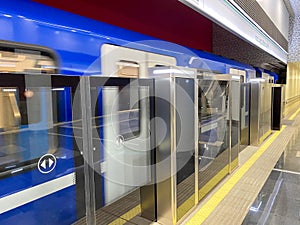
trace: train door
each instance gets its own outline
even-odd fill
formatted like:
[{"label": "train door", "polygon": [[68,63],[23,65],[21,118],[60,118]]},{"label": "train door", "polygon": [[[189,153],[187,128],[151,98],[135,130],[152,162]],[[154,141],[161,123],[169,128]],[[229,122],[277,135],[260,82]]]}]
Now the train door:
[{"label": "train door", "polygon": [[[53,54],[47,49],[13,43],[1,42],[0,49],[0,127],[0,224],[17,224],[21,223],[36,224],[71,224],[77,219],[76,212],[76,203],[74,157],[71,134],[69,136],[62,126],[72,127],[71,97],[66,97],[70,92],[72,78],[63,80],[58,76],[49,75],[56,73],[57,63]],[[69,110],[62,109],[68,105]],[[74,91],[77,86],[72,86]]]},{"label": "train door", "polygon": [[[86,169],[89,178],[88,179],[90,194],[85,196],[86,203],[92,206],[90,213],[92,219],[94,214],[96,216],[92,223],[101,224],[121,224],[127,221],[145,221],[141,216],[151,220],[155,220],[154,203],[154,190],[153,185],[155,185],[153,162],[154,158],[153,141],[150,135],[152,127],[151,124],[151,81],[144,79],[140,80],[132,78],[106,77],[86,77],[88,89],[85,90],[86,96],[86,100],[82,107],[86,109],[86,117],[87,123],[83,129],[87,142],[83,143],[84,149],[84,158],[88,165]],[[152,193],[143,194],[146,189],[151,190],[152,187]],[[83,222],[88,218],[83,218],[78,224]],[[153,201],[150,204],[148,200]],[[146,205],[143,204],[148,201]]]},{"label": "train door", "polygon": [[[240,135],[241,133],[240,139],[243,146],[242,148],[246,147],[247,144],[248,146],[249,138],[249,84],[246,83],[247,78],[246,75],[246,71],[232,68],[230,68],[229,73],[237,75],[241,77],[241,92],[240,101],[241,105],[240,112]],[[233,116],[236,117],[235,115],[237,115],[235,111]]]},{"label": "train door", "polygon": [[[103,45],[101,49],[101,66],[103,77],[101,78],[106,78],[106,82],[102,83],[95,77],[91,77],[91,102],[93,123],[93,141],[95,148],[93,157],[96,167],[94,176],[95,190],[95,202],[97,210],[97,223],[105,224],[127,220],[141,220],[141,216],[145,217],[151,220],[155,220],[156,214],[154,207],[155,202],[154,177],[155,177],[153,148],[151,144],[151,123],[150,91],[150,85],[142,84],[142,82],[146,82],[148,75],[149,58],[158,65],[161,60],[174,63],[173,57],[166,57],[158,55],[155,62],[155,54],[123,47],[108,45]],[[130,218],[127,216],[130,212]]]},{"label": "train door", "polygon": [[71,224],[75,222],[81,217],[86,215],[86,205],[83,197],[85,192],[79,193],[77,188],[78,184],[85,183],[84,179],[79,180],[77,174],[81,172],[84,162],[82,155],[82,125],[80,87],[80,77],[72,76],[52,75],[58,73],[58,63],[55,55],[50,49],[35,46],[4,42],[0,42],[0,143],[0,223],[3,225],[18,224],[22,223],[35,225],[39,224]]},{"label": "train door", "polygon": [[199,176],[199,180],[198,184],[199,192],[199,200],[205,197],[211,189],[238,165],[239,141],[240,98],[236,96],[240,96],[240,77],[236,75],[223,75],[198,75],[199,90],[198,92],[199,136]]}]

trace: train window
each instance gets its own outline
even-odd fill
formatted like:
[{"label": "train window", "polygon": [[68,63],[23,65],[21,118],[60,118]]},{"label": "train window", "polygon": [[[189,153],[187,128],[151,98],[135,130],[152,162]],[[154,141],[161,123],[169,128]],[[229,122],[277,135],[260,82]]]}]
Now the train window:
[{"label": "train window", "polygon": [[[140,109],[138,100],[139,98],[139,92],[138,88],[134,87],[134,85],[128,85],[124,87],[119,87],[118,101],[119,105],[119,135],[125,140],[131,139],[137,137],[140,132]],[[121,60],[117,62],[118,71],[117,73],[118,77],[135,78],[139,78],[140,67],[138,63],[133,61]]]},{"label": "train window", "polygon": [[[61,117],[61,115],[55,115],[53,101],[58,101],[53,93],[52,82],[52,76],[46,76],[40,74],[55,74],[58,70],[58,64],[55,55],[48,49],[42,47],[9,42],[4,41],[0,41],[0,71],[1,75],[0,88],[0,176],[16,171],[21,171],[26,168],[34,168],[38,158],[47,153],[55,153],[58,148],[57,144],[58,138],[50,133],[55,130],[54,125],[56,117]],[[59,100],[60,104],[63,101]]]},{"label": "train window", "polygon": [[33,51],[27,52],[29,51],[20,51],[16,50],[16,52],[14,52],[0,51],[0,72],[3,73],[3,72],[8,73],[21,73],[25,72],[36,73],[44,73],[53,74],[55,70],[55,65],[53,60],[48,56],[46,56],[40,55],[40,52]]},{"label": "train window", "polygon": [[8,43],[4,43],[0,42],[0,73],[42,73],[53,74],[57,73],[57,63],[54,55],[49,53],[46,49],[43,49],[39,47],[35,47],[23,45]]},{"label": "train window", "polygon": [[0,176],[5,176],[16,171],[23,171],[21,170],[36,168],[36,163],[41,156],[48,153],[54,154],[58,157],[66,157],[72,150],[72,130],[74,119],[79,117],[73,110],[72,105],[74,92],[79,81],[77,77],[48,76],[35,74],[2,74],[0,77],[0,169]]},{"label": "train window", "polygon": [[138,63],[136,62],[124,60],[119,60],[121,61],[117,62],[118,70],[118,76],[120,77],[137,78],[139,77],[139,69],[140,67]]},{"label": "train window", "polygon": [[138,87],[134,87],[134,85],[129,85],[124,87],[119,87],[119,135],[123,137],[125,141],[126,140],[137,137],[139,135],[140,131],[140,114],[139,95],[139,91]]}]

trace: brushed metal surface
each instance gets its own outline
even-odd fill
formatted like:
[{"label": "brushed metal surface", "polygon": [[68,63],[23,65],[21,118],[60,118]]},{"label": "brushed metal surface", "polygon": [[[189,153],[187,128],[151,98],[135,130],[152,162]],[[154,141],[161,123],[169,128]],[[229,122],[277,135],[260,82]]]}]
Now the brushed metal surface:
[{"label": "brushed metal surface", "polygon": [[249,144],[252,145],[258,145],[259,143],[259,120],[260,114],[259,116],[260,100],[260,83],[258,82],[252,82],[250,88],[250,125],[249,123],[250,129],[250,139]]}]

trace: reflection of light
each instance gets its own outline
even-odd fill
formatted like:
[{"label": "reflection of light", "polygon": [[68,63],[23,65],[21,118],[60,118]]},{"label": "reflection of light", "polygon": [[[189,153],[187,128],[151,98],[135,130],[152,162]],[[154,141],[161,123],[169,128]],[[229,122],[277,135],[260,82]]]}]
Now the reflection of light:
[{"label": "reflection of light", "polygon": [[138,64],[132,63],[120,62],[115,63],[120,66],[134,67],[139,68],[140,66]]},{"label": "reflection of light", "polygon": [[54,91],[64,91],[66,89],[64,88],[54,88],[50,90]]},{"label": "reflection of light", "polygon": [[233,75],[232,78],[233,79],[240,80],[240,76]]},{"label": "reflection of light", "polygon": [[198,59],[202,60],[200,58],[196,57],[191,57],[189,61],[190,66],[192,64],[194,60],[200,60]]},{"label": "reflection of light", "polygon": [[16,167],[16,165],[9,165],[11,166],[6,166],[5,169],[11,169]]},{"label": "reflection of light", "polygon": [[58,67],[53,66],[43,65],[40,67],[43,69],[56,69]]},{"label": "reflection of light", "polygon": [[261,78],[254,78],[249,80],[251,82],[265,82],[265,79]]},{"label": "reflection of light", "polygon": [[16,67],[16,64],[4,64],[0,63],[0,67],[12,67],[10,68],[15,67]]},{"label": "reflection of light", "polygon": [[3,14],[3,16],[8,18],[12,18],[12,16],[7,14]]},{"label": "reflection of light", "polygon": [[196,74],[192,71],[188,71],[176,69],[156,69],[158,70],[154,70],[153,72],[155,75],[164,74],[168,74],[172,73],[179,74],[187,74],[192,75]]},{"label": "reflection of light", "polygon": [[76,30],[73,29],[70,31],[74,32],[78,32]]},{"label": "reflection of light", "polygon": [[258,211],[260,208],[262,204],[262,201],[260,201],[259,205],[256,207],[252,207],[251,206],[250,211],[257,212],[258,212]]},{"label": "reflection of light", "polygon": [[34,93],[34,92],[30,90],[26,90],[24,93],[24,96],[28,98],[29,98],[33,97]]},{"label": "reflection of light", "polygon": [[12,174],[23,171],[23,168],[19,168],[21,169],[17,169],[11,172],[11,174]]},{"label": "reflection of light", "polygon": [[6,88],[2,90],[4,91],[2,92],[16,92],[17,90],[18,89],[10,88]]}]

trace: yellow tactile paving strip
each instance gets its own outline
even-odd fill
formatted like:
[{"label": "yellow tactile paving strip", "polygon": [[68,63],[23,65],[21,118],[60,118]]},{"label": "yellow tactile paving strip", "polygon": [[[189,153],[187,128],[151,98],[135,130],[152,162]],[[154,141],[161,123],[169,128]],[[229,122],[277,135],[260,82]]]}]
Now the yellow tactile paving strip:
[{"label": "yellow tactile paving strip", "polygon": [[[285,128],[280,131],[274,132],[274,134],[249,158],[223,185],[200,209],[186,224],[198,225],[201,224],[226,224],[230,225],[237,224],[234,218],[239,216],[240,220],[242,215],[236,215],[234,214],[246,213],[255,199],[258,193],[281,154],[283,148],[282,144],[287,144],[287,141],[279,141],[275,139],[278,137],[288,139],[289,135]],[[272,150],[275,151],[280,147],[277,159],[260,162],[263,157]],[[252,176],[248,175],[254,170],[254,174]],[[253,200],[248,196],[253,195]],[[254,187],[249,187],[249,185],[256,186]],[[236,196],[240,194],[240,197]],[[259,180],[263,179],[263,181]]]},{"label": "yellow tactile paving strip", "polygon": [[[213,193],[212,197],[206,200],[204,204],[191,219],[184,224],[194,225],[207,224],[230,225],[241,224],[248,211],[256,197],[282,153],[282,152],[292,135],[294,128],[290,127],[285,127],[280,131],[274,132],[272,136],[262,144],[260,148],[250,146],[242,152],[244,155],[248,155],[249,159],[245,161],[240,159],[242,166],[225,181],[220,188]],[[125,213],[119,218],[112,221],[109,225],[120,225],[125,224],[141,212],[140,204],[138,204]],[[286,115],[288,115],[290,120],[294,120],[300,111],[300,109],[294,107],[299,104],[293,102],[290,106],[287,105]],[[187,203],[192,205],[194,200],[194,194],[190,198],[179,207],[179,214],[184,214]],[[98,210],[97,217],[97,221],[103,219]],[[200,198],[204,197],[200,188],[199,192]],[[271,134],[269,131],[261,141]],[[224,170],[228,171],[227,165]],[[179,219],[184,215],[179,215]],[[250,152],[246,152],[248,148]],[[208,189],[210,190],[214,187]]]},{"label": "yellow tactile paving strip", "polygon": [[184,224],[195,225],[205,224],[209,225],[214,224],[223,225],[238,225],[242,223],[252,204],[275,165],[292,136],[295,130],[295,126],[300,126],[300,119],[298,115],[300,111],[300,109],[294,107],[298,103],[293,103],[294,110],[289,110],[288,119],[291,120],[297,119],[291,126],[284,126],[281,131],[277,131],[257,149],[251,145],[240,154],[249,159],[240,160],[242,165],[241,167],[220,185],[216,189],[213,194],[203,201],[200,205],[198,211],[186,221]]},{"label": "yellow tactile paving strip", "polygon": [[300,104],[299,99],[295,101],[293,101],[289,103],[285,106],[285,111],[284,113],[286,118],[290,118],[292,114],[296,114],[295,113],[299,108]]},{"label": "yellow tactile paving strip", "polygon": [[133,218],[141,212],[141,206],[140,204],[138,205],[124,214],[123,213],[122,218],[118,218],[118,219],[110,223],[109,225],[121,225],[125,224],[125,223]]},{"label": "yellow tactile paving strip", "polygon": [[[272,137],[243,165],[248,165],[249,161],[256,158],[252,166],[245,172],[243,176],[231,190],[228,195],[224,200],[221,205],[215,208],[215,212],[207,218],[207,220],[202,224],[228,224],[233,225],[242,223],[250,208],[253,202],[269,176],[276,163],[280,157],[284,148],[285,148],[289,141],[291,137],[290,133],[293,132],[294,128],[286,128],[283,132],[276,137],[276,134]],[[217,222],[214,214],[217,214],[219,212],[223,212],[220,214],[228,215],[222,219],[229,217],[229,223]],[[257,158],[256,156],[264,149],[261,148],[266,148],[264,152]],[[265,146],[269,144],[268,148]],[[270,144],[267,142],[270,141]]]}]

